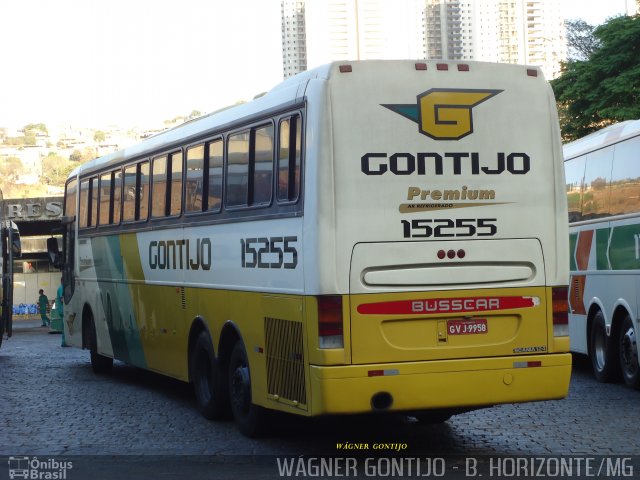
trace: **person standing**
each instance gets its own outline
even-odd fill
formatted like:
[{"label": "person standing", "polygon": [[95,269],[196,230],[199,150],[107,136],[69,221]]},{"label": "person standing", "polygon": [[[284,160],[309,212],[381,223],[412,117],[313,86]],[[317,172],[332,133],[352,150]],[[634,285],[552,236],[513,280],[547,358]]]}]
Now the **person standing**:
[{"label": "person standing", "polygon": [[43,327],[51,325],[51,319],[47,316],[48,304],[48,297],[44,293],[43,289],[40,289],[39,292],[38,304]]},{"label": "person standing", "polygon": [[64,323],[63,303],[64,295],[64,281],[61,277],[61,282],[57,290],[56,299],[56,308],[61,318],[62,322],[62,328],[61,347],[67,347],[66,340],[65,342]]}]

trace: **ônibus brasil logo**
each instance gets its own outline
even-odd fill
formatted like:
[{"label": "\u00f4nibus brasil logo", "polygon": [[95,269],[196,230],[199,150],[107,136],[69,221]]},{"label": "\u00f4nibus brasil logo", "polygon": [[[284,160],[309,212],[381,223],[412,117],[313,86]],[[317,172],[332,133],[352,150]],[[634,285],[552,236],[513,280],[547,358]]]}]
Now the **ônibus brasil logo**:
[{"label": "\u00f4nibus brasil logo", "polygon": [[434,88],[417,95],[417,104],[383,104],[381,105],[419,124],[419,132],[436,140],[459,140],[473,132],[473,122],[472,109],[485,101],[502,92],[502,90],[474,89],[456,89]]}]

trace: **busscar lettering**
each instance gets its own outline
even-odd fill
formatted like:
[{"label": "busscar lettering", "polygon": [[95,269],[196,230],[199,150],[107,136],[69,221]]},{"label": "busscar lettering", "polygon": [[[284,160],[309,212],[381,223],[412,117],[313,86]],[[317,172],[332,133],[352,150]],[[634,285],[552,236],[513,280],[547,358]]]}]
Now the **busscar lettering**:
[{"label": "busscar lettering", "polygon": [[149,252],[148,260],[150,269],[167,270],[203,270],[207,271],[211,269],[212,261],[212,244],[210,238],[198,238],[194,243],[191,239],[169,240],[151,241],[148,248]]},{"label": "busscar lettering", "polygon": [[465,173],[475,175],[485,174],[490,175],[497,175],[507,172],[513,175],[524,175],[530,171],[530,157],[525,153],[515,153],[497,152],[495,159],[482,162],[479,152],[450,152],[442,154],[434,152],[420,152],[415,155],[411,153],[367,153],[361,157],[361,171],[367,175],[382,175],[388,172],[394,175],[461,175]]},{"label": "busscar lettering", "polygon": [[477,311],[492,310],[501,310],[500,300],[497,298],[478,298],[476,299],[449,299],[427,300],[420,300],[412,301],[411,306],[412,312],[416,313],[445,312]]}]

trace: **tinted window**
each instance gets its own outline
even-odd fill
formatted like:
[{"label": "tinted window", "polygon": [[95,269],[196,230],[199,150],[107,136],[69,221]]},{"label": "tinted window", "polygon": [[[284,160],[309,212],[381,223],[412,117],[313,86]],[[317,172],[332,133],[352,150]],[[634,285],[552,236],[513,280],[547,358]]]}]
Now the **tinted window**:
[{"label": "tinted window", "polygon": [[273,126],[269,125],[255,130],[255,144],[254,151],[255,159],[253,177],[253,193],[251,203],[257,205],[270,203],[272,190],[273,162]]},{"label": "tinted window", "polygon": [[91,178],[90,199],[91,197],[90,206],[90,215],[88,219],[87,226],[94,226],[97,224],[98,212],[98,195],[99,191],[98,184],[98,177]]},{"label": "tinted window", "polygon": [[138,208],[139,212],[137,219],[142,220],[147,220],[149,212],[150,182],[149,161],[145,161],[140,164],[140,187],[138,195],[138,200],[139,204]]},{"label": "tinted window", "polygon": [[250,132],[246,131],[241,133],[229,136],[227,154],[228,160],[227,167],[226,190],[226,205],[231,206],[235,206],[248,205],[248,188],[249,166],[249,146]]},{"label": "tinted window", "polygon": [[78,213],[80,227],[85,227],[88,225],[89,199],[89,180],[81,180],[79,215]]},{"label": "tinted window", "polygon": [[609,215],[609,184],[611,173],[613,154],[613,147],[609,147],[588,154],[586,158],[586,165],[583,189],[582,208],[582,216],[583,220],[603,217]]},{"label": "tinted window", "polygon": [[294,201],[298,198],[300,185],[301,149],[301,128],[299,115],[295,115],[280,122],[279,141],[278,170],[277,195],[278,201],[283,202]]},{"label": "tinted window", "polygon": [[120,223],[121,202],[122,182],[122,171],[118,170],[113,173],[113,188],[112,192],[113,202],[113,217],[111,223],[116,224]]},{"label": "tinted window", "polygon": [[565,162],[565,170],[567,197],[569,217],[569,222],[573,222],[580,221],[582,217],[581,210],[581,206],[584,177],[585,157],[579,157]]},{"label": "tinted window", "polygon": [[136,201],[137,165],[132,165],[125,167],[124,172],[123,208],[123,221],[135,221]]},{"label": "tinted window", "polygon": [[100,181],[99,188],[100,192],[99,197],[99,208],[98,219],[99,225],[106,225],[110,223],[111,192],[111,173],[107,173],[100,176]]},{"label": "tinted window", "polygon": [[73,180],[68,183],[66,187],[65,200],[65,206],[64,204],[65,212],[65,216],[71,216],[76,215],[76,209],[77,181]]},{"label": "tinted window", "polygon": [[610,209],[612,215],[640,212],[640,136],[615,145],[615,156],[612,169]]},{"label": "tinted window", "polygon": [[182,197],[182,152],[178,152],[170,155],[171,167],[170,201],[170,205],[169,216],[178,215],[181,213]]},{"label": "tinted window", "polygon": [[154,158],[152,168],[152,217],[161,217],[165,216],[166,210],[167,174],[167,156]]},{"label": "tinted window", "polygon": [[203,184],[204,162],[204,145],[198,145],[187,150],[186,169],[185,204],[185,212],[198,212],[203,210]]},{"label": "tinted window", "polygon": [[222,197],[223,162],[223,143],[222,138],[209,143],[209,147],[208,190],[208,197],[207,210],[212,211],[219,211],[221,207]]}]

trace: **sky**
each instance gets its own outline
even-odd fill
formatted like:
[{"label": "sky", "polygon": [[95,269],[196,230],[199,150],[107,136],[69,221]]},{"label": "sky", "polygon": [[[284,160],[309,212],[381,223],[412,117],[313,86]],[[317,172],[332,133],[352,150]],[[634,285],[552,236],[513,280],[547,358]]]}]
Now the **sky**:
[{"label": "sky", "polygon": [[[153,125],[196,110],[205,113],[245,100],[270,89],[282,80],[280,0],[0,0],[0,126],[21,127],[28,123],[39,123],[103,128],[112,125],[127,127]],[[624,12],[624,0],[560,0],[567,18],[582,18],[592,24],[602,23],[606,18]]]}]

